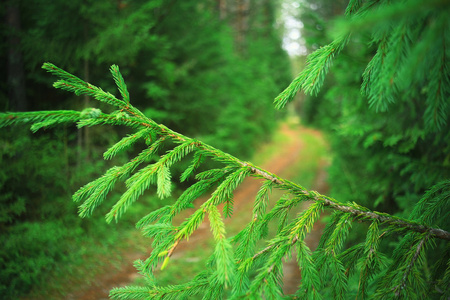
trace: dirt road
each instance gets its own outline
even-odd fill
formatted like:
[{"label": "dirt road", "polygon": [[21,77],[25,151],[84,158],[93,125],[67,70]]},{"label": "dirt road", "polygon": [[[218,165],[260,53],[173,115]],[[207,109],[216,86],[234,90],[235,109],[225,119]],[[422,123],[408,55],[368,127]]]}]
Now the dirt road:
[{"label": "dirt road", "polygon": [[[106,273],[98,277],[95,283],[90,286],[82,287],[75,292],[67,296],[66,299],[96,300],[103,299],[109,299],[108,296],[110,290],[115,287],[124,286],[131,283],[138,275],[133,265],[134,260],[147,258],[148,254],[132,252],[124,254],[123,259],[123,263],[124,267],[120,270],[107,270]],[[304,142],[298,138],[300,134],[306,131],[310,134],[321,138],[320,132],[296,126],[294,127],[283,124],[281,128],[282,133],[288,141],[283,148],[267,160],[261,167],[282,177],[286,177],[289,172],[289,168],[297,161],[301,159],[302,148],[305,147]],[[245,211],[251,204],[260,186],[260,182],[248,177],[234,193],[234,214]],[[284,289],[285,293],[292,293],[297,289],[300,278],[300,274],[299,269],[296,263],[292,261],[284,264]],[[189,249],[190,245],[206,239],[210,238],[209,225],[203,224],[193,235],[189,240],[189,243],[180,243],[176,250],[176,256],[183,255],[183,252]],[[329,190],[326,183],[325,160],[320,162],[312,189],[324,194]],[[322,226],[319,222],[314,228],[312,232],[308,235],[306,240],[310,248],[314,249],[316,247],[321,234]]]}]

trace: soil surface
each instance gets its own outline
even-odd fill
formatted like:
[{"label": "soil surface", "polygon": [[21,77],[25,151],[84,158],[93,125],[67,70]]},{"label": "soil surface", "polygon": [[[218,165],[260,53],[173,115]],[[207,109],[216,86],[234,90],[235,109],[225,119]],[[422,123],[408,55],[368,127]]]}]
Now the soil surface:
[{"label": "soil surface", "polygon": [[[115,268],[105,269],[103,274],[98,276],[95,281],[66,296],[65,299],[95,300],[104,299],[108,299],[109,292],[112,288],[129,285],[139,276],[136,270],[133,266],[133,262],[138,259],[144,259],[148,257],[148,253],[127,252],[123,254],[122,258],[124,267],[120,269]],[[284,124],[281,128],[283,134],[287,137],[289,141],[286,146],[260,166],[264,169],[274,173],[281,177],[286,177],[282,175],[287,174],[291,165],[301,159],[301,149],[305,146],[303,141],[299,139],[300,133],[307,131],[309,133],[321,138],[321,132],[297,126],[294,127]],[[254,198],[261,184],[261,182],[252,178],[247,178],[234,193],[234,215],[250,207],[250,210]],[[295,293],[301,278],[299,268],[294,259],[284,264],[284,286],[283,288],[285,293]],[[190,249],[190,245],[197,244],[202,241],[206,242],[211,236],[208,224],[206,222],[190,237],[189,242],[181,242],[176,249],[174,254],[171,259],[183,255],[183,252]],[[324,194],[328,193],[328,186],[326,182],[327,175],[325,170],[326,166],[326,160],[321,161],[314,181],[312,189]],[[318,243],[324,226],[321,222],[317,222],[312,231],[305,240],[309,247],[314,250]],[[230,222],[228,217],[225,221]],[[306,208],[309,203],[305,203]]]}]

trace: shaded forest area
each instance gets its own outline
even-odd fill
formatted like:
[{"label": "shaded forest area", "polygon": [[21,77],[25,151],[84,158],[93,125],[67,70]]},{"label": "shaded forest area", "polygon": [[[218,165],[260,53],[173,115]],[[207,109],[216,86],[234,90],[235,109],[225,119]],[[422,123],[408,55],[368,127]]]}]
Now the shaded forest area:
[{"label": "shaded forest area", "polygon": [[[197,137],[231,153],[249,158],[258,143],[268,139],[276,123],[277,115],[272,106],[272,100],[289,82],[291,78],[289,58],[281,48],[281,29],[275,26],[277,1],[148,1],[5,1],[0,10],[4,20],[2,25],[0,106],[2,111],[28,111],[64,108],[82,110],[94,105],[89,97],[71,97],[54,89],[51,78],[40,67],[45,62],[51,62],[107,90],[114,85],[107,71],[112,64],[117,64],[126,78],[133,104],[157,121],[186,134]],[[80,130],[68,125],[32,134],[28,129],[17,127],[7,128],[0,133],[1,166],[0,173],[0,223],[2,248],[0,252],[0,295],[14,298],[44,283],[57,273],[76,272],[69,266],[83,263],[83,257],[91,255],[99,239],[104,244],[96,250],[108,253],[108,245],[120,242],[121,234],[116,232],[117,227],[107,226],[100,212],[88,220],[81,220],[77,215],[77,204],[71,201],[72,194],[82,185],[103,173],[107,167],[122,163],[131,152],[109,162],[102,161],[103,149],[128,132],[124,127],[101,129],[93,127]],[[129,221],[124,220],[118,230],[135,226],[132,215]],[[155,204],[148,200],[145,205],[160,205],[162,200]]]}]

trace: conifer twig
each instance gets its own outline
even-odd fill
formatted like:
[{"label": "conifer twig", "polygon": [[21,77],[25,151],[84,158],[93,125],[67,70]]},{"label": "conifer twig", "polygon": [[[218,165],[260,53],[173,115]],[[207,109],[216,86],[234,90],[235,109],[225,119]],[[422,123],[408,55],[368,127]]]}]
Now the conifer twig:
[{"label": "conifer twig", "polygon": [[400,227],[406,227],[413,231],[421,233],[428,232],[434,237],[450,241],[450,233],[441,229],[428,227],[420,224],[383,213],[371,211],[358,205],[357,207],[353,206],[345,205],[333,199],[313,191],[308,191],[300,187],[296,184],[285,179],[281,179],[274,174],[256,167],[244,162],[241,162],[242,166],[250,166],[252,172],[279,185],[283,185],[284,187],[296,192],[314,201],[323,201],[325,206],[343,212],[352,214],[359,217],[363,217],[372,220],[378,220],[383,223]]},{"label": "conifer twig", "polygon": [[[110,94],[105,93],[96,87],[84,82],[72,75],[49,64],[51,72],[59,72],[71,80],[76,85],[89,90],[93,89],[97,91],[109,101],[121,107],[121,111],[127,111],[132,117],[125,114],[121,117],[121,121],[127,124],[139,127],[147,127],[157,131],[162,136],[166,136],[183,143],[191,141],[193,147],[211,154],[212,156],[228,162],[233,163],[241,167],[248,167],[252,173],[270,181],[293,194],[307,198],[316,202],[323,202],[324,206],[346,213],[349,213],[364,220],[376,220],[389,225],[406,228],[419,233],[429,232],[431,236],[450,241],[450,233],[442,229],[429,227],[404,219],[383,213],[375,212],[355,204],[343,204],[329,197],[320,194],[314,191],[309,191],[302,187],[288,180],[279,178],[278,176],[263,169],[246,162],[244,162],[233,156],[208,145],[185,136],[172,130],[161,124],[158,124],[143,114],[129,103],[128,95],[125,86],[121,86],[121,93],[124,97],[124,101],[118,100]],[[95,122],[90,121],[89,125],[95,124],[102,120],[106,123],[115,123],[117,116],[105,114],[101,114],[95,117]],[[123,77],[119,76],[118,67],[114,66],[110,69],[118,82],[123,81]],[[345,44],[344,39],[342,45]]]},{"label": "conifer twig", "polygon": [[421,239],[416,248],[414,255],[408,265],[408,266],[403,275],[401,283],[392,289],[395,291],[395,295],[398,297],[400,294],[400,292],[406,285],[407,278],[411,271],[411,270],[419,256],[421,250],[425,242],[429,238],[429,234],[426,235],[426,236]]}]

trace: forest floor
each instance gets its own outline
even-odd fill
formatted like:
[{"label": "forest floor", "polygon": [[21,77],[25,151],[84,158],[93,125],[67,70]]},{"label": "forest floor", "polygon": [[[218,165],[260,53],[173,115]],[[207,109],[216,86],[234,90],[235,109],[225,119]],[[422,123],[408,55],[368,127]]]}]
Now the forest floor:
[{"label": "forest floor", "polygon": [[[267,152],[263,156],[263,161],[253,161],[259,166],[284,178],[295,180],[298,171],[293,166],[302,162],[308,162],[310,156],[309,141],[304,140],[305,135],[326,147],[321,132],[303,127],[297,124],[291,124],[283,123],[280,128],[283,147],[272,147],[277,151],[272,151],[263,147],[257,152]],[[109,292],[112,288],[135,284],[136,280],[141,277],[133,266],[133,262],[138,259],[146,259],[149,249],[145,250],[139,250],[123,251],[122,257],[121,268],[113,267],[106,267],[95,279],[85,286],[78,286],[76,290],[66,295],[65,299],[95,300],[108,299]],[[241,230],[236,227],[246,224],[250,219],[253,200],[262,182],[248,177],[234,193],[234,210],[233,217],[225,220],[228,227],[234,227],[226,233]],[[189,251],[196,253],[197,249],[207,248],[212,237],[206,220],[187,242],[180,243],[171,259],[169,266],[165,271],[173,264],[176,269],[176,261],[184,257],[186,261],[197,264],[203,254],[198,254],[185,258]],[[320,193],[328,193],[326,168],[328,164],[327,156],[317,156],[313,159],[318,160],[314,166],[315,171],[307,187]],[[285,263],[284,268],[284,293],[292,293],[297,289],[300,278],[300,271],[294,259]],[[324,224],[318,221],[312,231],[305,240],[312,251],[317,246]],[[304,209],[309,203],[304,203]]]}]

